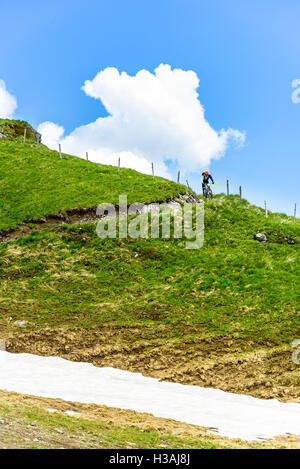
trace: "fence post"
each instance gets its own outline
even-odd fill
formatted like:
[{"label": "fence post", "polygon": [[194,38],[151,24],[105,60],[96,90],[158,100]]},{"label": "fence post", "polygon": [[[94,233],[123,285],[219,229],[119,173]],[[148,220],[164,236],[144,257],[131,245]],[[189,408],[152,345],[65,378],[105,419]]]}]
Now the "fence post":
[{"label": "fence post", "polygon": [[24,131],[24,144],[26,140],[26,134],[27,130],[25,126]]},{"label": "fence post", "polygon": [[186,181],[188,189],[190,189],[190,187],[187,179]]},{"label": "fence post", "polygon": [[265,199],[265,216],[267,219],[268,215],[267,202]]},{"label": "fence post", "polygon": [[61,145],[59,143],[59,150],[60,158],[62,159],[61,149]]},{"label": "fence post", "polygon": [[240,200],[242,200],[242,188],[240,185],[239,188]]},{"label": "fence post", "polygon": [[120,156],[118,159],[118,171],[120,171]]},{"label": "fence post", "polygon": [[152,167],[152,175],[154,178],[154,166],[153,162],[151,163]]},{"label": "fence post", "polygon": [[297,205],[295,202],[294,211],[294,222],[296,222],[296,211]]},{"label": "fence post", "polygon": [[227,180],[227,195],[228,197],[230,193],[229,192],[229,180]]},{"label": "fence post", "polygon": [[86,160],[88,163],[88,152],[86,152]]},{"label": "fence post", "polygon": [[180,170],[178,170],[177,182],[179,185],[180,181]]}]

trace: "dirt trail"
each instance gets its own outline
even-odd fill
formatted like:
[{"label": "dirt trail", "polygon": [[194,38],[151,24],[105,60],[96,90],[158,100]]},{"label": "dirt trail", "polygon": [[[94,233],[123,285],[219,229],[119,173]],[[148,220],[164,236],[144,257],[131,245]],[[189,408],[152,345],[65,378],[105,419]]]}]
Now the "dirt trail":
[{"label": "dirt trail", "polygon": [[182,340],[180,344],[163,338],[142,339],[144,331],[138,327],[115,328],[110,325],[103,325],[102,329],[83,330],[56,328],[33,333],[15,335],[6,341],[6,350],[18,353],[26,352],[44,356],[53,355],[75,361],[90,362],[99,367],[109,366],[134,372],[140,372],[147,376],[178,383],[216,388],[235,393],[246,394],[265,399],[276,398],[284,402],[300,402],[300,367],[292,362],[290,346],[273,347],[268,345],[250,343],[230,337],[223,337],[202,339],[197,344]]}]

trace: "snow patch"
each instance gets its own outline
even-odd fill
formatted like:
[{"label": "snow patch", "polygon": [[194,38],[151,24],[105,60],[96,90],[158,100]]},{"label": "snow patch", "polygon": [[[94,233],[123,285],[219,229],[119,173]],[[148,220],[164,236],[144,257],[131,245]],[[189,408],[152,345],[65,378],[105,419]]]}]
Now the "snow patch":
[{"label": "snow patch", "polygon": [[25,394],[50,398],[56,398],[83,403],[91,403],[118,408],[150,413],[157,417],[167,418],[213,429],[223,436],[248,440],[266,439],[281,435],[293,434],[300,435],[300,403],[282,403],[276,400],[261,400],[250,396],[227,393],[220,390],[160,381],[154,378],[145,377],[141,374],[110,368],[98,368],[89,363],[73,362],[57,357],[43,357],[27,354],[14,354],[0,350],[0,389]]}]

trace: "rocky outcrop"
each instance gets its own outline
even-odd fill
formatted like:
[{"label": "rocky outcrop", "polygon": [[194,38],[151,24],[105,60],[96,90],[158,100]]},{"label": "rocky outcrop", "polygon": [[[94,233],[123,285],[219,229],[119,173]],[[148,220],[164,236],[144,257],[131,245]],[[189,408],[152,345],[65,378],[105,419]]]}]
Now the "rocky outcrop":
[{"label": "rocky outcrop", "polygon": [[182,202],[194,204],[202,203],[204,202],[200,199],[198,197],[195,193],[187,193],[185,194],[180,194],[177,199],[178,200]]},{"label": "rocky outcrop", "polygon": [[264,234],[259,232],[254,236],[254,240],[255,239],[260,242],[267,242],[268,240],[267,236]]},{"label": "rocky outcrop", "polygon": [[24,131],[26,128],[26,141],[35,141],[39,143],[41,142],[41,134],[34,129],[31,125],[24,121],[19,121],[4,119],[0,119],[0,139],[3,138],[10,140],[16,140],[21,141],[24,137]]}]

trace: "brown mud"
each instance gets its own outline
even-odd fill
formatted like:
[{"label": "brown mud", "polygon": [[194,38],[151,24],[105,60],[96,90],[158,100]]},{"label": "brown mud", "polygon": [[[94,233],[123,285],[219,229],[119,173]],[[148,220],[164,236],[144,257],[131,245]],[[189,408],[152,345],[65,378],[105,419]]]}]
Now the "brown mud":
[{"label": "brown mud", "polygon": [[6,350],[15,353],[29,353],[45,356],[59,356],[68,360],[88,362],[100,367],[107,366],[144,374],[161,380],[199,386],[216,388],[229,392],[249,395],[264,399],[277,399],[284,402],[300,402],[300,366],[292,362],[292,349],[288,346],[273,347],[268,344],[257,344],[230,337],[222,337],[201,339],[196,343],[186,340],[179,341],[161,338],[142,339],[144,332],[140,327],[114,327],[104,324],[101,329],[80,330],[76,329],[50,328],[35,332],[13,334],[6,342]]}]

